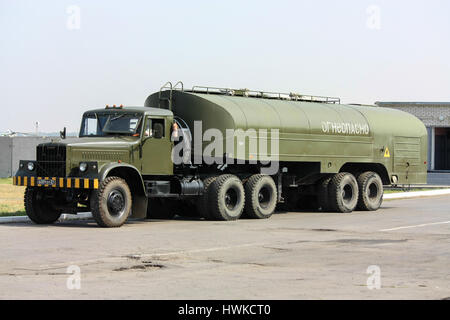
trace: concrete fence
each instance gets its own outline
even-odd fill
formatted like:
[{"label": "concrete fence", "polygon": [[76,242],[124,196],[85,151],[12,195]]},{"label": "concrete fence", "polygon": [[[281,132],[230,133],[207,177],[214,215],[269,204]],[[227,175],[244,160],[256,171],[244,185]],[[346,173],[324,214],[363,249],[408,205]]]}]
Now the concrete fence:
[{"label": "concrete fence", "polygon": [[0,177],[10,177],[15,174],[18,169],[19,160],[36,160],[36,146],[41,143],[46,142],[50,142],[52,138],[48,137],[0,137]]}]

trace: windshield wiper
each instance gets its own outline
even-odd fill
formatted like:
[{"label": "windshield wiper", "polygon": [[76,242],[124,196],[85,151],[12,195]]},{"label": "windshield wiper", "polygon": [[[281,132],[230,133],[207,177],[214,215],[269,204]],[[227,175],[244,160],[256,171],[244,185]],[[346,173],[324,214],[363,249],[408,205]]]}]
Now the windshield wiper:
[{"label": "windshield wiper", "polygon": [[111,122],[120,118],[124,116],[124,114],[120,115],[116,117],[109,120]]}]

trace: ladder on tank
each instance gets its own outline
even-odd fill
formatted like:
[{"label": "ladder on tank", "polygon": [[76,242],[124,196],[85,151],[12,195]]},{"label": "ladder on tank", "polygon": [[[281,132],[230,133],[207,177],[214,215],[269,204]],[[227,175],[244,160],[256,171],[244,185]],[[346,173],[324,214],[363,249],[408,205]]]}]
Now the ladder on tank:
[{"label": "ladder on tank", "polygon": [[[160,89],[158,99],[159,97],[159,108],[161,108],[161,102],[163,101],[167,101],[168,103],[168,109],[172,111],[173,90],[179,90],[183,92],[184,90],[184,85],[182,81],[179,81],[174,84],[176,85],[172,85],[172,84],[169,80],[167,83],[163,85]],[[167,97],[163,97],[162,94],[163,91],[169,91],[169,96]]]}]

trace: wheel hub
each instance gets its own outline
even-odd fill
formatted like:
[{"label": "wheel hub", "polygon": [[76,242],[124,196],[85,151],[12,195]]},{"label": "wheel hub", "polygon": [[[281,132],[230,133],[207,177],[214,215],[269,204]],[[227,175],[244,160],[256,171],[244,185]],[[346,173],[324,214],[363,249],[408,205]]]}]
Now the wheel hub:
[{"label": "wheel hub", "polygon": [[225,203],[226,207],[230,210],[233,210],[236,206],[238,201],[238,197],[236,192],[237,191],[231,188],[226,192],[225,197]]},{"label": "wheel hub", "polygon": [[347,184],[347,186],[346,184],[342,190],[342,198],[345,204],[346,203],[350,203],[353,198],[354,191],[351,185]]},{"label": "wheel hub", "polygon": [[368,188],[368,196],[371,201],[376,200],[379,194],[378,185],[377,187],[376,183],[371,183]]},{"label": "wheel hub", "polygon": [[270,191],[267,187],[262,187],[259,192],[258,195],[258,201],[261,207],[263,208],[267,208],[270,202],[271,197],[272,195]]},{"label": "wheel hub", "polygon": [[121,191],[117,190],[112,190],[109,195],[107,202],[108,208],[111,214],[115,216],[122,214],[125,209],[125,198]]}]

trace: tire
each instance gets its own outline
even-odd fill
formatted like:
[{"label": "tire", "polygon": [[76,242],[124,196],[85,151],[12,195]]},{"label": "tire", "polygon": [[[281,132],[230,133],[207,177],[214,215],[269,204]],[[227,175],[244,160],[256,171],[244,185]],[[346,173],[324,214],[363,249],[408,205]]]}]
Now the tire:
[{"label": "tire", "polygon": [[149,200],[148,198],[147,215],[146,219],[173,219],[175,215],[175,211],[170,209],[172,208],[167,206],[167,200],[159,198],[150,198]]},{"label": "tire", "polygon": [[209,205],[208,196],[210,188],[209,188],[212,183],[217,179],[217,176],[212,176],[203,180],[203,183],[204,187],[202,196],[198,199],[197,204],[198,211],[201,217],[206,218],[204,219],[210,220],[212,219],[209,213]]},{"label": "tire", "polygon": [[52,202],[48,200],[43,198],[44,194],[44,190],[37,188],[33,188],[27,187],[25,191],[24,198],[24,204],[27,215],[34,223],[39,224],[51,224],[58,220],[61,215],[62,211],[53,208]]},{"label": "tire", "polygon": [[333,176],[329,184],[329,204],[331,209],[338,212],[347,213],[352,212],[356,208],[358,201],[358,186],[357,182],[355,178],[351,173],[342,172]]},{"label": "tire", "polygon": [[368,211],[373,211],[377,210],[381,206],[383,199],[383,185],[382,181],[380,177],[377,173],[373,172],[364,172],[358,176],[357,181],[359,189],[359,197],[357,207],[359,210]]},{"label": "tire", "polygon": [[319,209],[324,212],[329,211],[331,210],[329,200],[330,200],[329,193],[329,184],[332,178],[332,176],[328,176],[319,180],[317,184],[318,189],[317,192],[317,197]]},{"label": "tire", "polygon": [[237,220],[241,217],[245,204],[245,195],[243,186],[241,180],[236,176],[229,174],[219,176],[210,186],[208,194],[209,210],[210,217],[214,220],[225,221]]},{"label": "tire", "polygon": [[91,197],[91,208],[93,217],[99,226],[104,227],[120,227],[125,223],[131,213],[132,203],[132,198],[130,190],[124,179],[113,176],[105,179],[101,184],[99,189],[92,192]]},{"label": "tire", "polygon": [[257,219],[266,219],[270,217],[275,210],[277,202],[277,189],[274,180],[270,176],[259,174],[257,174],[250,177],[245,184],[244,188],[245,192],[245,205],[244,216],[248,218]]}]

